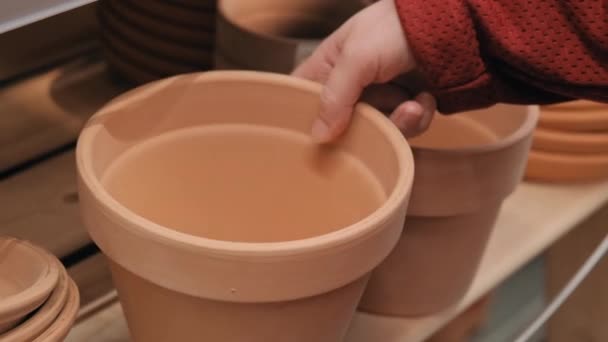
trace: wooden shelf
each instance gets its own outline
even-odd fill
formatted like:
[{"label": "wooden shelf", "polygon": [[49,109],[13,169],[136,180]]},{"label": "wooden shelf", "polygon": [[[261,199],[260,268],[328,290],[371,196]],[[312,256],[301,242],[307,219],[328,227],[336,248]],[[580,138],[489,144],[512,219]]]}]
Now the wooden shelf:
[{"label": "wooden shelf", "polygon": [[[521,267],[587,218],[605,205],[608,200],[608,182],[596,184],[565,186],[530,184],[522,184],[517,190],[505,203],[477,275],[469,292],[456,307],[432,316],[411,319],[384,317],[362,313],[358,313],[354,320],[346,342],[368,342],[372,341],[393,342],[414,342],[426,339],[482,296],[495,287]],[[129,341],[127,328],[119,304],[114,304],[78,324],[67,339],[68,342],[87,341],[91,342],[104,341],[125,342]]]}]

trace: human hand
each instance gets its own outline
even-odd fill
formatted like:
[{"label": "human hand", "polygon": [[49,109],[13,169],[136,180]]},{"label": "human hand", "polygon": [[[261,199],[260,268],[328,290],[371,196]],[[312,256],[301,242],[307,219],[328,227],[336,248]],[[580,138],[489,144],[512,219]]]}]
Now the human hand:
[{"label": "human hand", "polygon": [[434,98],[429,93],[420,93],[412,101],[410,91],[395,82],[389,83],[399,76],[414,71],[416,64],[402,29],[393,0],[380,0],[354,16],[320,44],[313,54],[294,71],[293,75],[315,81],[324,84],[321,99],[321,110],[319,116],[312,126],[312,137],[320,143],[331,142],[346,130],[350,122],[354,105],[361,99],[390,114],[390,118],[406,136],[413,136],[425,130],[429,125],[436,106]]}]

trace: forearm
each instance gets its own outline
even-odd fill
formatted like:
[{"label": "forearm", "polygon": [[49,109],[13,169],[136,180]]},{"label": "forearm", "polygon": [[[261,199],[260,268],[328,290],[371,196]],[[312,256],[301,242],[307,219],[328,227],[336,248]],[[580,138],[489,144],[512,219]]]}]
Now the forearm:
[{"label": "forearm", "polygon": [[441,112],[448,113],[488,106],[498,102],[519,103],[550,103],[576,98],[586,98],[591,100],[608,102],[608,6],[605,1],[578,0],[562,1],[539,0],[535,2],[518,0],[506,1],[472,0],[395,0],[404,29],[419,66],[429,82]]}]

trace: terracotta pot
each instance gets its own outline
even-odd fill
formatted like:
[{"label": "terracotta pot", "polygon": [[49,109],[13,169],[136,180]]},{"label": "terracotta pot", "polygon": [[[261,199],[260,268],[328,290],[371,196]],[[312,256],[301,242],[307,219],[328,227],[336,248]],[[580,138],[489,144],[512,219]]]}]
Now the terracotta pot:
[{"label": "terracotta pot", "polygon": [[499,105],[488,109],[436,118],[427,132],[418,138],[410,139],[415,158],[416,172],[408,214],[407,228],[394,251],[374,272],[360,305],[361,310],[384,315],[415,316],[434,313],[456,304],[464,295],[470,286],[483,254],[503,200],[513,191],[522,178],[534,128],[538,117],[538,107]]},{"label": "terracotta pot", "polygon": [[248,70],[244,67],[242,67],[229,60],[225,57],[218,53],[216,53],[214,57],[214,69],[219,70]]},{"label": "terracotta pot", "polygon": [[195,9],[181,6],[172,2],[160,0],[122,0],[131,4],[136,8],[142,12],[162,19],[168,22],[172,22],[177,25],[181,25],[197,29],[214,29],[216,22],[216,13],[215,9]]},{"label": "terracotta pot", "polygon": [[170,0],[170,2],[181,5],[187,7],[198,9],[215,9],[217,6],[217,0]]},{"label": "terracotta pot", "polygon": [[358,1],[328,0],[301,0],[295,1],[271,0],[251,1],[223,0],[219,2],[216,45],[219,52],[228,59],[247,69],[288,73],[305,58],[311,54],[320,41],[336,29],[362,6]]},{"label": "terracotta pot", "polygon": [[131,23],[160,38],[192,47],[206,47],[214,45],[215,37],[215,31],[207,29],[200,30],[175,24],[154,16],[151,16],[133,7],[129,2],[122,0],[104,0],[103,4],[112,8]]},{"label": "terracotta pot", "polygon": [[21,241],[13,238],[0,238],[0,334],[12,328],[43,303],[48,297],[57,283],[59,276],[59,269],[49,254],[37,247],[25,241]]},{"label": "terracotta pot", "polygon": [[604,132],[575,132],[547,129],[538,127],[534,132],[533,149],[550,152],[575,153],[608,153],[608,131]]},{"label": "terracotta pot", "polygon": [[94,241],[112,261],[113,276],[135,341],[265,341],[274,340],[335,342],[342,340],[371,270],[387,256],[400,236],[413,175],[412,155],[401,134],[383,115],[365,104],[358,105],[352,128],[335,146],[321,147],[311,141],[308,130],[318,112],[321,85],[287,76],[252,72],[215,72],[180,76],[157,82],[120,96],[93,117],[80,136],[77,151],[81,205],[84,221]]},{"label": "terracotta pot", "polygon": [[526,179],[534,181],[555,182],[586,182],[595,181],[608,178],[608,153],[585,154],[556,153],[537,151],[530,152],[526,173]]},{"label": "terracotta pot", "polygon": [[5,342],[16,342],[31,341],[35,338],[43,333],[55,320],[64,307],[68,297],[69,283],[69,279],[67,273],[63,267],[59,265],[59,261],[56,260],[57,267],[62,267],[57,284],[49,298],[44,303],[35,313],[22,323],[10,330],[0,335],[0,341]]},{"label": "terracotta pot", "polygon": [[99,12],[101,24],[104,28],[108,28],[114,32],[118,32],[135,47],[139,47],[154,54],[165,58],[175,63],[182,63],[195,66],[207,67],[211,64],[212,58],[212,50],[208,47],[194,48],[185,44],[179,43],[154,36],[131,24],[122,17],[118,11],[114,11],[107,3],[101,3]]},{"label": "terracotta pot", "polygon": [[73,280],[69,279],[68,282],[69,284],[68,293],[65,305],[60,313],[53,323],[40,335],[33,340],[33,342],[63,341],[70,331],[76,319],[80,305],[80,299],[78,287],[76,285]]},{"label": "terracotta pot", "polygon": [[604,131],[608,130],[608,105],[598,106],[581,107],[580,109],[564,110],[553,107],[543,107],[539,122],[539,127],[571,131]]}]

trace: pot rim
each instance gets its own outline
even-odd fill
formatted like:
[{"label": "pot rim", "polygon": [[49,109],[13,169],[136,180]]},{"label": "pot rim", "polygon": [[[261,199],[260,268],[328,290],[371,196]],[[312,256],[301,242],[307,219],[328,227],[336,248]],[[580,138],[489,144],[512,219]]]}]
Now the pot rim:
[{"label": "pot rim", "polygon": [[[123,227],[138,235],[144,235],[159,242],[183,249],[200,250],[219,256],[245,256],[270,257],[298,255],[340,247],[374,234],[396,211],[400,210],[412,187],[414,178],[414,162],[412,150],[406,140],[390,120],[368,104],[358,102],[355,111],[362,115],[378,130],[382,131],[390,143],[398,165],[399,173],[395,186],[386,199],[376,210],[362,220],[332,232],[304,239],[265,243],[235,242],[211,239],[179,232],[153,222],[136,214],[121,204],[108,193],[94,174],[91,157],[92,142],[97,134],[102,128],[101,122],[105,116],[122,106],[114,100],[103,108],[91,118],[79,137],[76,153],[77,166],[83,185],[87,187],[94,198],[96,203],[109,219],[121,221]],[[182,78],[189,77],[195,82],[245,82],[278,85],[309,93],[320,94],[322,86],[318,83],[281,74],[253,71],[209,71],[175,76],[150,83],[147,88],[134,98],[140,100]],[[117,99],[123,99],[138,91],[139,87],[120,95]]]},{"label": "pot rim", "polygon": [[416,152],[440,154],[456,156],[491,153],[497,151],[507,148],[526,138],[532,134],[536,126],[540,116],[540,107],[537,105],[526,105],[526,118],[516,130],[506,137],[490,143],[466,147],[455,149],[418,147],[413,144],[411,146],[412,150]]},{"label": "pot rim", "polygon": [[36,306],[26,313],[22,311],[39,302],[41,304],[48,298],[58,282],[60,277],[59,267],[54,262],[50,255],[40,248],[27,241],[21,240],[14,238],[0,238],[0,242],[4,242],[0,250],[0,254],[4,248],[10,248],[10,245],[17,245],[24,249],[28,249],[35,253],[40,258],[40,262],[44,263],[44,268],[34,283],[30,286],[10,296],[0,300],[0,317],[6,317],[8,321],[16,315],[21,314],[26,315],[37,308]]}]

